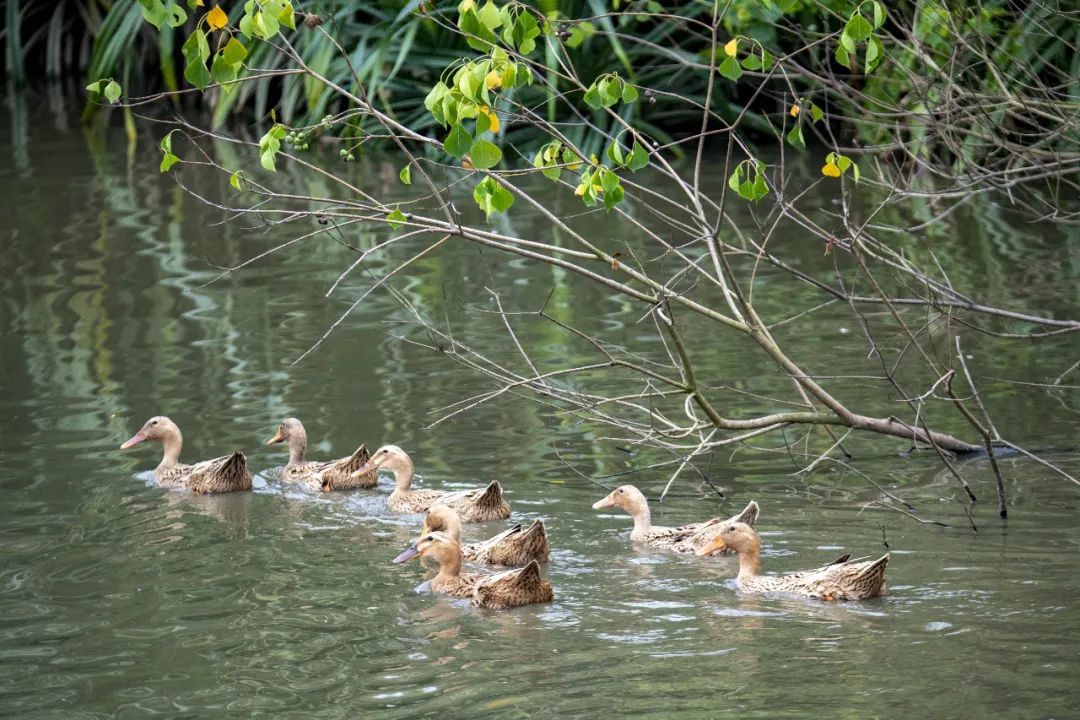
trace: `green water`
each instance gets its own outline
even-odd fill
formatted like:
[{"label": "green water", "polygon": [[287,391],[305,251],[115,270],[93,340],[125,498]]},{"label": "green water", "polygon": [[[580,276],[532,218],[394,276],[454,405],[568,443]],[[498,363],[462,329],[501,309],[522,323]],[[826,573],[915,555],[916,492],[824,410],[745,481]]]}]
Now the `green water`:
[{"label": "green water", "polygon": [[[1002,461],[1011,518],[997,522],[991,474],[983,460],[960,465],[980,500],[970,526],[957,483],[930,454],[902,457],[906,443],[853,439],[854,466],[946,529],[870,505],[882,495],[860,475],[827,464],[809,477],[796,472],[810,460],[789,451],[718,453],[703,469],[724,497],[688,473],[653,517],[668,525],[737,511],[751,497],[761,504],[766,570],[795,570],[850,552],[867,556],[891,549],[889,598],[832,605],[787,598],[738,596],[733,590],[734,560],[677,557],[629,547],[629,518],[589,508],[611,486],[629,480],[656,497],[671,468],[607,477],[648,466],[657,456],[628,453],[598,439],[609,432],[510,394],[428,429],[443,407],[493,386],[448,356],[398,339],[431,342],[387,292],[376,291],[305,361],[292,365],[373,281],[357,271],[327,299],[322,295],[356,255],[323,239],[293,246],[205,287],[220,271],[291,237],[284,229],[241,231],[158,175],[153,152],[129,162],[122,137],[88,138],[62,115],[17,110],[0,139],[3,255],[0,288],[0,715],[23,718],[173,718],[538,717],[1076,717],[1080,655],[1078,487],[1036,463],[1015,457]],[[495,613],[418,591],[424,568],[389,564],[418,530],[418,518],[386,513],[387,479],[376,490],[318,496],[282,490],[271,471],[285,460],[280,449],[262,446],[286,414],[305,420],[316,457],[343,456],[360,442],[400,444],[413,454],[423,487],[461,487],[500,479],[519,521],[542,517],[549,527],[556,603]],[[554,287],[550,312],[622,343],[651,342],[639,308],[546,269],[452,242],[394,283],[432,320],[450,319],[468,343],[511,364],[519,361],[490,315],[489,286],[515,311],[537,310]],[[1078,243],[1054,228],[1013,221],[1000,209],[983,205],[922,240],[954,267],[953,281],[983,300],[1075,318],[1080,316]],[[970,362],[1002,433],[1079,473],[1077,392],[1009,384],[1009,378],[1050,382],[1080,356],[1070,336],[1017,345],[963,333]],[[255,493],[202,498],[161,490],[148,481],[157,447],[117,450],[148,416],[170,415],[185,431],[184,459],[193,460],[243,448],[258,474]],[[821,374],[871,371],[857,326],[842,307],[789,327],[783,340]],[[761,394],[786,395],[787,384],[748,347],[719,336],[703,356],[710,379]],[[519,329],[544,363],[597,361],[589,349],[535,318],[521,317]],[[780,317],[824,299],[776,274],[763,273],[757,288],[766,311]],[[869,413],[902,412],[895,396],[839,381],[831,387]],[[810,268],[834,261],[795,229],[782,236]],[[368,162],[354,172],[375,190],[395,186],[397,168]],[[521,212],[499,229],[550,239],[542,224]],[[185,178],[218,197],[230,192],[225,182],[186,171]],[[602,214],[577,221],[596,237],[608,232]],[[386,236],[377,228],[348,240],[366,247]],[[370,267],[377,274],[409,255],[402,249]],[[467,537],[481,537],[502,525],[468,526]]]}]

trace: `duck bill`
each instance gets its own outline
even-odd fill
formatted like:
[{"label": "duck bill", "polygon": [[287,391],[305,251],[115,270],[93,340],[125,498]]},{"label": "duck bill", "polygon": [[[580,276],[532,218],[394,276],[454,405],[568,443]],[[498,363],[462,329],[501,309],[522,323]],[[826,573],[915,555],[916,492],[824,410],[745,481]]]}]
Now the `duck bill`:
[{"label": "duck bill", "polygon": [[415,546],[412,546],[403,552],[393,560],[393,564],[401,564],[420,555],[419,549]]},{"label": "duck bill", "polygon": [[141,430],[139,432],[123,443],[120,447],[120,449],[128,449],[142,442],[147,439],[145,432]]},{"label": "duck bill", "polygon": [[265,442],[266,445],[271,445],[276,444],[281,442],[285,439],[282,433],[279,428],[276,434]]},{"label": "duck bill", "polygon": [[705,556],[727,549],[727,547],[722,538],[718,537],[708,544],[696,550],[695,555],[700,556]]},{"label": "duck bill", "polygon": [[359,477],[368,473],[377,468],[377,466],[371,462],[367,462],[361,467],[352,473],[352,477]]},{"label": "duck bill", "polygon": [[614,501],[611,495],[608,496],[598,501],[592,505],[593,510],[598,510],[614,506]]}]

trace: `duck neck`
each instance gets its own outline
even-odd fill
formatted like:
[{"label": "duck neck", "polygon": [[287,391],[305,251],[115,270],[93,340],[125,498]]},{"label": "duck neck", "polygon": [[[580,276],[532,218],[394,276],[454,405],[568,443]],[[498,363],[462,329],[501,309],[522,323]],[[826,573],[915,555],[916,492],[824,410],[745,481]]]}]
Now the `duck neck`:
[{"label": "duck neck", "polygon": [[630,513],[634,521],[634,528],[631,535],[632,540],[642,537],[647,534],[652,527],[651,520],[651,512],[646,501],[642,498],[639,502],[634,503],[630,510]]},{"label": "duck neck", "polygon": [[171,468],[177,465],[182,447],[182,435],[178,429],[167,434],[162,438],[163,452],[163,457],[157,469],[160,471]]},{"label": "duck neck", "polygon": [[452,581],[458,579],[461,573],[462,557],[460,550],[454,552],[445,552],[438,558],[440,565],[438,574],[438,578],[443,581]]},{"label": "duck neck", "polygon": [[407,456],[398,460],[391,469],[395,477],[396,492],[406,492],[410,489],[414,474],[414,469],[411,460]]},{"label": "duck neck", "polygon": [[455,516],[448,517],[442,531],[456,542],[460,544],[461,540],[462,530],[461,521]]},{"label": "duck neck", "polygon": [[295,429],[290,432],[288,443],[289,451],[289,459],[287,467],[291,467],[299,465],[305,462],[305,458],[307,443],[306,432],[301,429]]},{"label": "duck neck", "polygon": [[741,578],[750,578],[758,575],[760,568],[760,543],[751,543],[747,547],[743,548],[738,551],[740,567],[738,577]]}]

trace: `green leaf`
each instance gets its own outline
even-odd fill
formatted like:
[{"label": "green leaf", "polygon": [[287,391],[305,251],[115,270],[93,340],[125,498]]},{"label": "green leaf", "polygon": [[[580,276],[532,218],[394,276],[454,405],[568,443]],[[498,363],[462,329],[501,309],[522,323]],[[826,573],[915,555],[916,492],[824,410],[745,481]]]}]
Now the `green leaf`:
[{"label": "green leaf", "polygon": [[842,45],[838,45],[835,52],[835,58],[838,63],[846,68],[851,69],[852,65],[848,51]]},{"label": "green leaf", "polygon": [[393,231],[397,231],[399,229],[407,222],[407,216],[398,208],[396,208],[387,215],[386,221]]},{"label": "green leaf", "polygon": [[222,52],[214,56],[210,74],[213,82],[223,84],[222,88],[223,92],[228,92],[235,89],[233,86],[224,84],[235,80],[237,76],[237,66],[231,64],[226,61]]},{"label": "green leaf", "polygon": [[846,24],[844,30],[844,34],[848,35],[853,40],[857,42],[862,42],[867,40],[873,33],[873,26],[860,13],[856,12],[851,17]]},{"label": "green leaf", "polygon": [[544,146],[539,149],[534,157],[533,166],[541,171],[544,176],[553,181],[557,181],[562,174],[562,168],[555,166],[560,148],[560,144],[556,142]]},{"label": "green leaf", "polygon": [[605,191],[604,196],[604,204],[607,209],[611,209],[624,199],[624,190],[621,184],[614,187],[609,191]]},{"label": "green leaf", "polygon": [[796,124],[787,135],[786,139],[789,144],[794,147],[805,150],[806,146],[802,130],[800,125]]},{"label": "green leaf", "polygon": [[179,27],[185,23],[187,19],[187,15],[183,9],[174,2],[166,2],[166,21],[169,26],[174,28]]},{"label": "green leaf", "polygon": [[275,157],[280,148],[281,140],[286,136],[286,131],[285,127],[279,124],[275,124],[267,133],[263,135],[259,142],[260,154],[260,163],[266,169],[272,172],[276,172]]},{"label": "green leaf", "polygon": [[824,113],[822,109],[814,104],[810,102],[809,111],[812,119],[814,123],[821,121],[824,117]]},{"label": "green leaf", "polygon": [[516,42],[516,47],[519,53],[523,55],[527,55],[533,52],[536,46],[535,38],[539,37],[541,30],[534,16],[528,10],[520,12],[514,24],[513,36]]},{"label": "green leaf", "polygon": [[467,152],[472,145],[472,137],[459,122],[451,128],[450,132],[444,141],[444,147],[447,152],[455,157],[460,158]]},{"label": "green leaf", "polygon": [[846,172],[850,167],[852,163],[851,159],[845,156],[837,154],[835,157],[835,163],[839,168],[842,172]]},{"label": "green leaf", "polygon": [[492,32],[502,25],[503,21],[499,10],[491,0],[487,1],[476,14],[485,27]]},{"label": "green leaf", "polygon": [[405,185],[411,185],[411,166],[406,164],[399,173],[399,178],[401,182]]},{"label": "green leaf", "polygon": [[753,196],[752,198],[755,202],[767,196],[769,189],[766,181],[764,175],[758,174],[755,179],[753,187]]},{"label": "green leaf", "polygon": [[482,52],[488,52],[497,41],[496,37],[488,27],[483,23],[474,8],[470,8],[459,16],[458,26],[466,36],[467,44],[475,50]]},{"label": "green leaf", "polygon": [[617,78],[608,76],[601,79],[598,86],[598,91],[601,102],[604,107],[611,107],[620,99],[622,82]]},{"label": "green leaf", "polygon": [[609,160],[616,166],[620,166],[624,164],[624,158],[622,150],[617,139],[608,146],[606,154]]},{"label": "green leaf", "polygon": [[760,57],[756,55],[750,54],[745,57],[741,62],[741,66],[746,70],[755,71],[762,69],[762,63]]},{"label": "green leaf", "polygon": [[741,165],[737,166],[729,178],[728,183],[729,188],[736,192],[739,192],[741,177]]},{"label": "green leaf", "polygon": [[636,172],[648,166],[649,162],[649,154],[643,146],[635,140],[630,154],[627,160],[627,166],[632,172]]},{"label": "green leaf", "polygon": [[876,0],[872,2],[874,21],[874,29],[878,29],[883,26],[887,18],[886,11],[883,5]]},{"label": "green leaf", "polygon": [[205,62],[209,57],[209,46],[204,33],[201,29],[196,29],[187,39],[181,49],[186,62],[184,76],[191,84],[203,90],[211,81],[211,74],[206,70]]},{"label": "green leaf", "polygon": [[571,30],[568,38],[564,41],[566,46],[572,49],[576,48],[583,44],[587,39],[596,33],[596,27],[590,22],[584,21],[575,24]]},{"label": "green leaf", "polygon": [[244,178],[243,172],[238,170],[231,174],[229,182],[231,186],[237,190],[242,190],[241,182]]},{"label": "green leaf", "polygon": [[514,202],[514,195],[491,177],[487,177],[477,184],[473,193],[474,200],[483,212],[488,220],[492,212],[505,212]]},{"label": "green leaf", "polygon": [[247,57],[248,53],[244,45],[234,36],[229,41],[221,52],[221,55],[228,64],[236,66],[240,64]]},{"label": "green leaf", "polygon": [[166,10],[163,0],[139,0],[142,17],[153,26],[160,31],[166,19]]},{"label": "green leaf", "polygon": [[627,104],[635,102],[639,99],[639,94],[636,88],[628,83],[624,82],[621,97],[622,101]]},{"label": "green leaf", "polygon": [[854,182],[858,183],[861,177],[861,173],[857,164],[857,163],[852,162],[851,167],[853,174]]},{"label": "green leaf", "polygon": [[741,76],[743,71],[735,57],[729,55],[720,64],[718,68],[721,75],[732,81],[737,81]]},{"label": "green leaf", "polygon": [[474,167],[481,170],[490,168],[498,164],[502,158],[502,152],[500,148],[494,144],[486,140],[481,139],[474,142],[469,152],[471,162]]},{"label": "green leaf", "polygon": [[856,45],[855,41],[846,28],[840,35],[840,45],[850,54],[856,54]]},{"label": "green leaf", "polygon": [[586,104],[595,109],[599,109],[603,107],[603,103],[595,82],[592,86],[590,86],[584,95],[583,98]]},{"label": "green leaf", "polygon": [[748,179],[739,184],[738,193],[743,199],[750,200],[754,200],[754,183]]},{"label": "green leaf", "polygon": [[867,44],[865,57],[867,72],[872,72],[880,63],[883,57],[884,49],[882,43],[877,37],[871,37]]},{"label": "green leaf", "polygon": [[281,25],[293,30],[296,30],[295,21],[295,14],[291,2],[286,1],[277,16],[277,18]]},{"label": "green leaf", "polygon": [[180,160],[177,156],[171,153],[166,153],[163,157],[160,164],[159,169],[161,173],[168,172],[171,167]]}]

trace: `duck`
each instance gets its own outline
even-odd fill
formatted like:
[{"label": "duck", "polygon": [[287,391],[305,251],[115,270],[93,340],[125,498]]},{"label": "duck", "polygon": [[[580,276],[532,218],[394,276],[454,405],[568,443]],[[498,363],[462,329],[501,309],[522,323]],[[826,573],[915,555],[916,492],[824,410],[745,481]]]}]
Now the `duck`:
[{"label": "duck", "polygon": [[785,575],[759,576],[761,543],[759,535],[753,527],[743,522],[727,522],[712,540],[697,551],[697,555],[705,555],[719,550],[732,549],[739,555],[740,567],[736,582],[739,590],[748,593],[787,592],[829,601],[857,600],[880,596],[886,593],[885,573],[890,554],[886,554],[875,560],[852,560],[846,555],[822,567]]},{"label": "duck", "polygon": [[487,575],[461,572],[463,557],[461,546],[445,532],[431,532],[423,535],[417,542],[394,559],[394,564],[401,564],[415,557],[430,557],[439,564],[438,574],[431,580],[430,585],[432,591],[469,599],[474,606],[492,609],[502,609],[532,604],[553,602],[554,596],[551,584],[542,577],[537,560],[531,560],[524,567]]},{"label": "duck", "polygon": [[166,416],[156,416],[149,419],[136,434],[122,444],[120,449],[128,449],[147,440],[162,442],[163,448],[163,458],[153,472],[160,485],[167,487],[184,487],[198,494],[221,493],[252,490],[252,477],[247,467],[246,458],[242,452],[237,451],[229,455],[189,465],[179,462],[183,439],[179,427]]},{"label": "duck", "polygon": [[449,506],[457,512],[462,522],[481,522],[504,519],[510,516],[510,507],[503,497],[501,485],[493,480],[486,488],[455,491],[441,491],[429,489],[413,490],[411,486],[414,474],[413,462],[407,453],[396,445],[384,445],[377,450],[366,464],[353,474],[358,475],[386,469],[394,473],[396,487],[387,500],[390,511],[401,513],[421,513],[437,503]]},{"label": "duck", "polygon": [[266,441],[266,446],[285,442],[289,449],[289,459],[282,473],[282,479],[286,482],[300,484],[312,489],[327,492],[360,488],[369,488],[376,485],[377,473],[373,471],[357,475],[352,474],[368,462],[371,454],[363,443],[348,457],[326,461],[312,461],[305,458],[307,446],[307,436],[305,428],[299,419],[290,417],[281,422],[275,435]]},{"label": "duck", "polygon": [[[610,507],[620,507],[634,518],[634,528],[630,536],[631,541],[684,554],[694,553],[709,542],[716,534],[725,520],[721,518],[714,518],[701,522],[675,527],[655,526],[651,524],[651,515],[646,498],[634,485],[624,485],[615,489],[604,498],[593,504],[593,509],[598,510]],[[760,507],[752,499],[743,510],[728,521],[739,521],[755,526]]]},{"label": "duck", "polygon": [[428,508],[422,531],[422,536],[434,532],[442,532],[460,545],[465,560],[485,564],[505,566],[523,566],[534,560],[539,563],[549,562],[549,545],[544,523],[538,519],[525,529],[520,523],[482,542],[461,545],[462,524],[458,515],[451,507],[440,503]]}]

